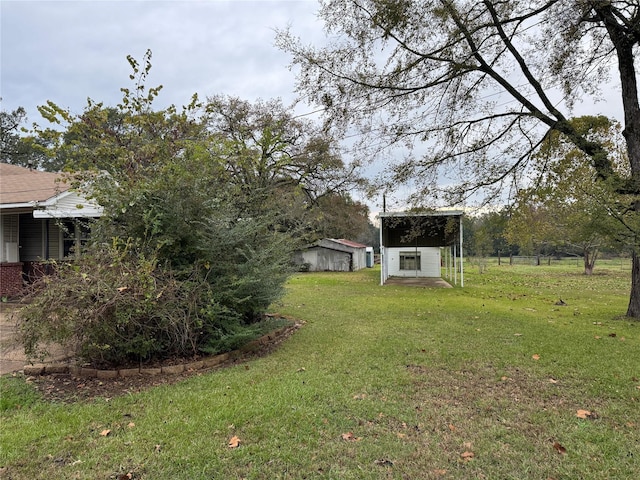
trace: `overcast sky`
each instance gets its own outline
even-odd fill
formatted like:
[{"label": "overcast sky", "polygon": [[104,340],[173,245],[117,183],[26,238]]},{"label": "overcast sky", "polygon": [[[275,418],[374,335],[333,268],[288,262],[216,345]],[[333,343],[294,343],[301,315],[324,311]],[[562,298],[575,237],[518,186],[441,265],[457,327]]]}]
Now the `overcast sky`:
[{"label": "overcast sky", "polygon": [[311,41],[322,36],[322,26],[314,17],[319,5],[315,0],[242,0],[102,1],[60,1],[0,0],[1,38],[1,84],[2,108],[9,111],[23,105],[31,121],[41,121],[36,107],[50,100],[79,114],[86,104],[87,97],[114,106],[121,98],[120,87],[128,87],[131,70],[126,59],[129,54],[141,62],[146,49],[152,49],[152,70],[147,86],[164,85],[158,100],[161,107],[172,103],[180,106],[189,103],[192,93],[198,93],[202,98],[215,94],[230,94],[250,101],[280,97],[288,104],[293,100],[294,73],[287,68],[291,57],[274,47],[274,29],[291,25],[294,32],[305,35]]},{"label": "overcast sky", "polygon": [[[249,101],[281,97],[286,106],[294,101],[295,72],[289,71],[290,56],[274,47],[275,30],[289,26],[305,43],[322,44],[324,36],[321,23],[315,18],[319,6],[317,0],[114,0],[107,1],[88,0],[0,0],[1,62],[0,93],[2,110],[10,111],[22,105],[27,111],[28,121],[44,124],[36,108],[50,100],[74,113],[81,113],[88,98],[114,107],[121,99],[120,87],[131,87],[128,75],[132,72],[125,56],[131,55],[141,62],[146,49],[152,49],[152,70],[147,85],[151,87],[162,84],[163,88],[157,101],[158,107],[187,105],[195,92],[202,98],[216,94],[234,95]],[[602,114],[622,120],[619,86],[613,85],[603,91],[603,102],[595,103],[588,98],[576,106],[575,115]],[[313,111],[314,107],[301,104],[295,109],[299,114]]]}]

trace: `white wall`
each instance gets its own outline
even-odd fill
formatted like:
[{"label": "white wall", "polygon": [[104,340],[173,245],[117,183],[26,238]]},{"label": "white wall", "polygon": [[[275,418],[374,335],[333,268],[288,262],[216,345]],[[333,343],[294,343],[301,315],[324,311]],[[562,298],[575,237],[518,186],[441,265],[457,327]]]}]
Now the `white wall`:
[{"label": "white wall", "polygon": [[[385,248],[386,257],[386,264],[388,269],[387,276],[412,277],[441,277],[441,269],[440,248],[438,247],[406,247],[398,248]],[[409,252],[413,253],[417,251],[420,253],[421,260],[420,263],[420,270],[400,270],[400,256],[401,252]]]}]

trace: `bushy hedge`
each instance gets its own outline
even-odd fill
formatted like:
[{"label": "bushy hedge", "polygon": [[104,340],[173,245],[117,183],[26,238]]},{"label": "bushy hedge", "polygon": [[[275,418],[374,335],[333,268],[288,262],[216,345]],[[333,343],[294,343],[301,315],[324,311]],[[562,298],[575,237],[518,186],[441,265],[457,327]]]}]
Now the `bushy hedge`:
[{"label": "bushy hedge", "polygon": [[291,243],[288,236],[271,230],[261,221],[218,216],[198,221],[198,227],[188,231],[197,238],[198,252],[190,264],[182,263],[179,267],[138,241],[115,238],[108,244],[94,243],[72,261],[55,264],[55,275],[44,278],[33,287],[20,314],[20,331],[26,352],[31,358],[46,354],[46,346],[52,342],[63,345],[75,352],[77,358],[97,366],[111,366],[189,356],[205,353],[215,353],[236,347],[256,336],[256,325],[270,304],[282,296],[284,283],[290,271],[289,263]]},{"label": "bushy hedge", "polygon": [[20,314],[20,329],[26,353],[31,356],[41,355],[47,343],[56,342],[72,349],[80,359],[102,366],[174,355],[195,354],[200,340],[203,320],[199,306],[208,295],[206,286],[196,280],[196,271],[193,281],[178,281],[169,269],[157,264],[158,260],[155,256],[136,255],[130,246],[124,248],[115,244],[92,247],[72,263],[59,263],[55,265],[55,274],[44,278],[33,287]]}]

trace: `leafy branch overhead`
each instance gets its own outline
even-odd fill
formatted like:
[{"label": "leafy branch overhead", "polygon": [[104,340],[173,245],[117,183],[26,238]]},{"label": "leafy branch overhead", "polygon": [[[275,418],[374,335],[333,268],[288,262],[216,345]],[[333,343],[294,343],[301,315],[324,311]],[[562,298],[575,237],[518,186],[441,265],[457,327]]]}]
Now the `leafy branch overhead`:
[{"label": "leafy branch overhead", "polygon": [[278,46],[292,54],[293,65],[300,68],[297,87],[302,96],[324,106],[327,122],[342,130],[356,126],[365,138],[357,145],[365,156],[398,144],[413,149],[415,153],[389,166],[389,186],[397,182],[416,181],[420,188],[414,198],[445,195],[450,202],[458,201],[481,189],[490,196],[504,193],[503,188],[511,185],[515,176],[525,173],[531,156],[552,130],[564,135],[588,156],[601,179],[615,175],[606,146],[585,137],[569,122],[571,107],[586,94],[595,94],[614,62],[618,64],[625,115],[624,133],[634,176],[640,175],[640,125],[634,57],[640,35],[640,8],[635,2],[551,0],[543,3],[531,1],[476,1],[333,0],[325,2],[319,13],[330,39],[327,47],[311,47],[287,31],[279,31]]}]

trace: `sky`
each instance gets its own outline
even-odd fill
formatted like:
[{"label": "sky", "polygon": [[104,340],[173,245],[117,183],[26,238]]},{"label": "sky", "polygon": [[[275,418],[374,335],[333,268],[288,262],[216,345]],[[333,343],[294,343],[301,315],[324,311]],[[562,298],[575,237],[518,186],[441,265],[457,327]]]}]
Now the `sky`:
[{"label": "sky", "polygon": [[322,24],[314,17],[319,5],[313,0],[243,0],[223,1],[216,0],[128,1],[121,0],[99,1],[87,0],[64,1],[0,0],[1,56],[0,92],[3,110],[12,110],[21,105],[27,110],[30,122],[41,120],[36,107],[50,101],[79,114],[86,104],[87,97],[114,106],[121,98],[120,88],[131,86],[128,75],[132,72],[126,58],[130,54],[140,62],[148,48],[152,51],[152,69],[147,86],[164,85],[158,100],[159,106],[188,104],[194,92],[203,98],[215,94],[234,95],[249,101],[281,97],[286,105],[293,101],[295,74],[288,69],[291,57],[274,46],[275,30],[291,26],[294,32],[303,33],[311,40],[322,37]]},{"label": "sky", "polygon": [[[87,98],[113,106],[122,99],[120,88],[133,86],[128,78],[131,70],[126,58],[130,54],[140,62],[148,48],[152,51],[152,69],[147,83],[149,87],[164,85],[156,104],[160,108],[173,104],[179,107],[188,104],[194,92],[202,98],[219,94],[236,96],[246,100],[281,98],[286,106],[294,102],[295,71],[289,71],[290,55],[275,48],[275,30],[290,27],[304,42],[318,45],[324,42],[323,24],[315,17],[320,4],[314,0],[73,0],[0,0],[0,108],[8,112],[22,105],[27,111],[28,121],[46,125],[35,108],[50,100],[73,113],[81,113],[87,103]],[[614,85],[604,90],[604,102],[596,103],[588,99],[577,105],[575,115],[600,113],[622,120],[619,88]],[[298,103],[295,112],[302,114],[314,111],[314,106]]]}]

